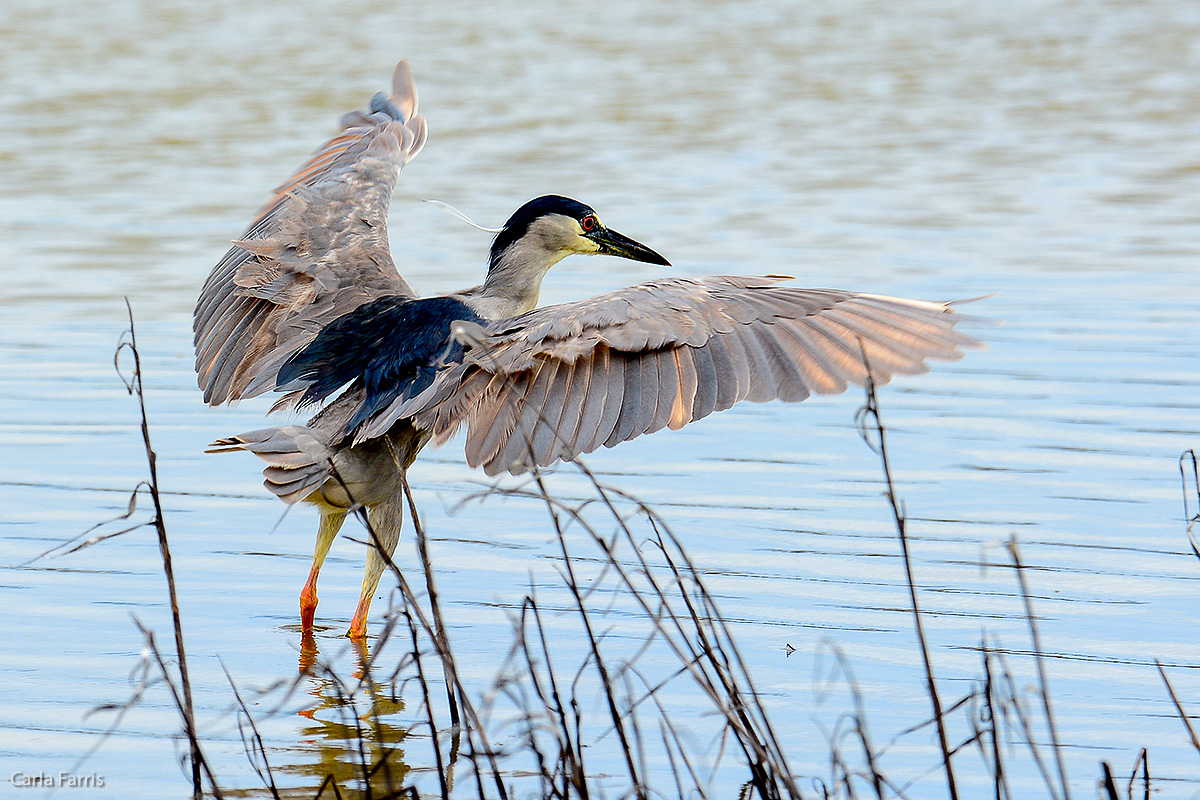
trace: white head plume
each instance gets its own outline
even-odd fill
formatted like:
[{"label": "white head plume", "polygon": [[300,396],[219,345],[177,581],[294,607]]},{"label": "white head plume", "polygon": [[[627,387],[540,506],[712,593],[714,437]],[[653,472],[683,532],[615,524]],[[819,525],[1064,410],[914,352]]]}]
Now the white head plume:
[{"label": "white head plume", "polygon": [[473,227],[484,232],[495,233],[501,232],[502,228],[490,228],[479,225],[471,219],[463,212],[445,202],[431,199],[425,199],[424,202],[432,204],[438,207],[447,213],[455,217]]}]

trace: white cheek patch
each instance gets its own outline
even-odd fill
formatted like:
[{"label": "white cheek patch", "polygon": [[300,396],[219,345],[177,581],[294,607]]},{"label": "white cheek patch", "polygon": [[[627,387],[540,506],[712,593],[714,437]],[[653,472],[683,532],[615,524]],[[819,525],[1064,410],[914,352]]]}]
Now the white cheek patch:
[{"label": "white cheek patch", "polygon": [[575,242],[576,246],[575,252],[587,254],[592,254],[598,252],[600,248],[599,244],[584,236],[580,235]]}]

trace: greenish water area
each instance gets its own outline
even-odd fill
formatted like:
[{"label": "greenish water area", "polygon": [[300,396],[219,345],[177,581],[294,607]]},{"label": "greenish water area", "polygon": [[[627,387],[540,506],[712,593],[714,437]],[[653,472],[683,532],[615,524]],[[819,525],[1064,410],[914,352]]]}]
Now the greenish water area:
[{"label": "greenish water area", "polygon": [[[1154,664],[1161,661],[1186,709],[1200,714],[1199,564],[1186,539],[1178,457],[1200,443],[1200,83],[1200,6],[1178,2],[831,2],[391,3],[46,3],[11,0],[0,9],[0,734],[0,797],[44,796],[40,775],[103,779],[53,797],[188,798],[180,719],[164,686],[152,685],[124,716],[92,708],[123,703],[139,688],[140,620],[170,652],[171,616],[154,530],[145,527],[65,556],[33,557],[128,509],[130,492],[147,474],[136,405],[112,367],[130,301],[136,322],[199,727],[221,786],[232,796],[268,796],[244,748],[227,668],[253,713],[278,784],[294,797],[312,797],[326,773],[352,783],[354,725],[337,687],[362,669],[344,634],[359,592],[364,547],[341,537],[322,572],[316,648],[332,672],[294,681],[303,657],[297,607],[317,527],[312,510],[284,507],[260,487],[260,463],[246,454],[204,455],[211,440],[263,426],[270,397],[215,410],[204,405],[192,369],[191,310],[207,273],[276,187],[408,58],[430,130],[426,148],[400,175],[388,231],[397,267],[422,295],[475,285],[484,273],[489,238],[423,200],[438,199],[493,227],[529,198],[556,192],[591,204],[607,224],[664,254],[674,267],[572,256],[549,272],[541,301],[562,302],[665,276],[790,274],[797,284],[934,300],[986,297],[963,310],[1000,323],[968,325],[987,347],[879,389],[935,671],[947,699],[969,694],[981,674],[980,641],[1005,653],[1019,687],[1036,680],[1025,611],[1004,544],[1017,537],[1038,622],[1059,738],[1074,797],[1091,797],[1104,760],[1125,780],[1142,747],[1163,797],[1200,793],[1200,764]],[[945,797],[932,729],[907,732],[931,715],[900,554],[878,460],[855,430],[862,390],[798,403],[743,404],[676,431],[647,436],[585,459],[600,480],[643,499],[672,525],[731,623],[761,701],[803,787],[829,777],[829,738],[854,705],[843,683],[826,681],[833,646],[852,664],[883,770],[912,798]],[[581,660],[588,644],[572,621],[554,533],[543,503],[515,497],[467,501],[492,482],[463,463],[461,438],[423,453],[410,473],[462,678],[484,698],[511,649],[511,619],[533,587],[564,652]],[[370,697],[384,724],[371,746],[398,748],[396,766],[428,796],[438,791],[425,720],[414,695]],[[677,681],[662,696],[710,760],[719,752],[702,702]],[[591,762],[614,797],[627,790],[611,736],[597,736]],[[1035,764],[1013,748],[1013,796],[1048,796]],[[711,796],[732,797],[747,776],[739,754],[724,753]],[[615,659],[645,634],[633,613],[606,621]],[[974,744],[955,759],[971,797],[991,790]],[[547,479],[563,497],[586,497],[587,481],[568,464]],[[421,567],[407,529],[396,562],[417,583]],[[395,580],[385,575],[370,624],[379,632]],[[607,714],[597,692],[582,687],[585,714]],[[406,652],[399,636],[380,659],[394,665]],[[958,742],[971,736],[960,712],[950,731]],[[501,725],[500,746],[520,747],[519,736]],[[666,763],[646,769],[672,788]]]}]

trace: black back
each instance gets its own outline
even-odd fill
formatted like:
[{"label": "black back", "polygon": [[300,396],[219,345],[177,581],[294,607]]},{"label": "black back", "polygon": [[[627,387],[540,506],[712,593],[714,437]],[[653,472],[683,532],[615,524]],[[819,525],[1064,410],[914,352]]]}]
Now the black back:
[{"label": "black back", "polygon": [[276,389],[288,391],[305,389],[297,407],[320,402],[348,384],[364,385],[365,399],[342,433],[347,436],[362,423],[398,399],[406,400],[429,388],[440,366],[462,361],[463,347],[449,335],[454,321],[465,320],[481,324],[485,322],[461,301],[448,297],[439,297],[411,300],[398,297],[385,297],[363,305],[326,326],[310,344],[287,361],[279,370]]}]

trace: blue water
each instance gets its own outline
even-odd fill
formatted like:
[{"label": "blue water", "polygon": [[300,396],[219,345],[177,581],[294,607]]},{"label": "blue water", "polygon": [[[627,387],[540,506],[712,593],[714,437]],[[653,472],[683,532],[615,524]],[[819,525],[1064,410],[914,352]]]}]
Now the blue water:
[{"label": "blue water", "polygon": [[[203,278],[273,187],[333,130],[337,117],[383,87],[396,59],[410,59],[431,130],[427,149],[404,171],[392,208],[392,248],[405,277],[425,294],[477,283],[489,239],[419,200],[438,198],[493,226],[525,199],[551,191],[584,199],[611,225],[664,253],[678,275],[788,273],[805,284],[932,299],[990,296],[969,311],[1004,323],[971,328],[988,348],[880,390],[937,676],[951,702],[978,684],[981,638],[1006,651],[1018,686],[1035,682],[1026,621],[1003,543],[1016,536],[1026,565],[1073,795],[1090,797],[1104,759],[1124,781],[1145,746],[1157,788],[1172,797],[1200,791],[1200,765],[1153,663],[1160,659],[1186,708],[1200,709],[1195,613],[1200,564],[1186,544],[1177,457],[1200,442],[1196,309],[1200,304],[1199,11],[1185,3],[843,3],[528,5],[518,10],[470,4],[288,4],[42,4],[16,1],[0,12],[0,554],[0,796],[17,795],[13,773],[102,775],[106,797],[186,797],[191,786],[179,768],[178,716],[160,684],[122,718],[89,710],[130,697],[143,644],[134,616],[170,647],[171,628],[156,540],[147,527],[64,557],[21,563],[128,508],[130,490],[146,476],[136,407],[111,365],[130,299],[135,315],[200,726],[222,788],[250,791],[262,786],[246,758],[222,662],[249,697],[283,784],[310,798],[340,736],[328,685],[303,682],[292,696],[256,694],[297,674],[297,597],[308,568],[315,521],[303,508],[288,513],[262,489],[251,458],[202,454],[213,438],[261,426],[268,401],[213,411],[202,404],[191,372],[190,311]],[[878,461],[854,430],[860,392],[793,405],[749,405],[587,459],[602,480],[641,497],[671,522],[716,594],[803,787],[829,774],[827,735],[852,706],[843,684],[823,693],[831,644],[844,650],[855,672],[884,770],[912,797],[944,797],[930,730],[903,733],[930,716],[899,553]],[[566,606],[550,524],[536,501],[461,503],[481,486],[455,444],[424,453],[412,475],[464,679],[483,699],[509,649],[509,617],[533,585],[546,607]],[[357,666],[341,635],[357,598],[362,547],[340,540],[322,574],[319,649],[347,681]],[[550,273],[542,301],[561,302],[663,275],[648,264],[573,258]],[[702,702],[683,681],[663,694],[712,757]],[[416,729],[401,747],[422,792],[436,791],[426,733]],[[1014,746],[1010,773],[1018,796],[1049,796],[1031,760]],[[567,614],[550,614],[570,670],[587,645]],[[612,618],[614,659],[645,633],[644,621],[631,614]],[[976,750],[957,756],[961,781],[977,794],[988,784]],[[619,796],[623,765],[605,747],[597,742],[593,764]],[[746,776],[730,753],[714,778],[714,796],[729,796]],[[557,492],[584,497],[586,482],[568,467],[551,478]],[[423,720],[409,696],[386,719],[403,731]],[[415,580],[418,561],[407,534],[396,560]],[[386,590],[375,604],[374,631],[387,607]],[[970,735],[959,711],[951,737]]]}]

